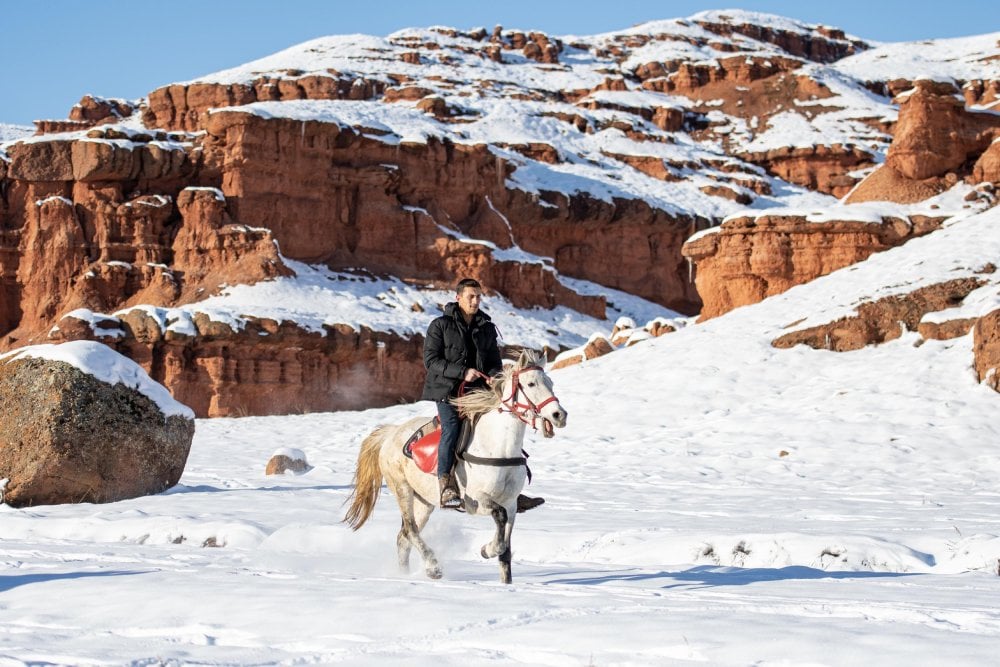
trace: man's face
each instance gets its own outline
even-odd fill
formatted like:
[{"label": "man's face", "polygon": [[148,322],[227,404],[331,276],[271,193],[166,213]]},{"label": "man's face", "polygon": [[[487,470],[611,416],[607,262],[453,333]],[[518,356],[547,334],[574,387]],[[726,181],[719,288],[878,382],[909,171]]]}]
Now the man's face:
[{"label": "man's face", "polygon": [[459,307],[465,315],[470,316],[474,314],[478,311],[482,298],[482,294],[481,290],[466,286],[457,295],[457,300]]}]

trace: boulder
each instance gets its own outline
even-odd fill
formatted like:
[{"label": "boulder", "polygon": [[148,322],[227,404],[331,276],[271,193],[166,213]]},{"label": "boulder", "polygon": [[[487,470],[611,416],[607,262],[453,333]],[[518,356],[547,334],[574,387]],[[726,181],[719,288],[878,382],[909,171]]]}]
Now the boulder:
[{"label": "boulder", "polygon": [[973,329],[973,337],[974,367],[979,381],[1000,392],[1000,309],[996,309],[979,318]]},{"label": "boulder", "polygon": [[88,502],[103,503],[162,492],[177,483],[183,471],[194,433],[193,412],[172,399],[165,388],[152,381],[138,365],[98,342],[76,341],[64,344],[26,347],[0,357],[0,477],[7,479],[2,498],[6,504],[17,507],[45,504]]},{"label": "boulder", "polygon": [[276,451],[269,460],[266,466],[265,475],[271,475],[284,474],[289,471],[299,474],[309,471],[312,467],[308,464],[305,453],[300,449],[283,448]]},{"label": "boulder", "polygon": [[610,341],[602,334],[593,334],[586,345],[563,353],[558,356],[549,367],[549,370],[555,370],[578,364],[607,354],[614,351],[614,347]]}]

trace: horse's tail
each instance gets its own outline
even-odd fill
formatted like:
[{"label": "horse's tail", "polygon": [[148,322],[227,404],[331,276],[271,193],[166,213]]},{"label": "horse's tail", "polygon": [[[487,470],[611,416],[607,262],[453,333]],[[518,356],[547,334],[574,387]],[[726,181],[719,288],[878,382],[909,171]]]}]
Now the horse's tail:
[{"label": "horse's tail", "polygon": [[367,436],[362,443],[354,476],[354,489],[347,501],[351,503],[343,521],[349,524],[354,531],[358,530],[369,518],[378,499],[383,477],[379,462],[379,456],[382,442],[384,438],[386,427],[380,426]]}]

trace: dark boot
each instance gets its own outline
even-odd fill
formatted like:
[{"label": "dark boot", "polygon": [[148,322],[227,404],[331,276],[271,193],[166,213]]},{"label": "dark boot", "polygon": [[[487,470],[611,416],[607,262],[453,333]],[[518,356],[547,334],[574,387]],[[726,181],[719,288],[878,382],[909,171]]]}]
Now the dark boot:
[{"label": "dark boot", "polygon": [[522,513],[532,509],[541,505],[545,502],[545,499],[541,497],[531,497],[521,494],[517,498],[517,512]]},{"label": "dark boot", "polygon": [[439,477],[440,501],[440,507],[448,509],[462,509],[462,502],[456,480],[451,474],[444,474]]}]

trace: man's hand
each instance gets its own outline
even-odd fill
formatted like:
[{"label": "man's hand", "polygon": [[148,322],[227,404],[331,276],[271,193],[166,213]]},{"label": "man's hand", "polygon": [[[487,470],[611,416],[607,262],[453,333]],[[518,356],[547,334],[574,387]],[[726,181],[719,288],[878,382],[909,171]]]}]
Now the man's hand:
[{"label": "man's hand", "polygon": [[474,368],[468,368],[463,378],[465,382],[473,382],[478,379],[485,379],[488,384],[490,379],[488,376]]}]

